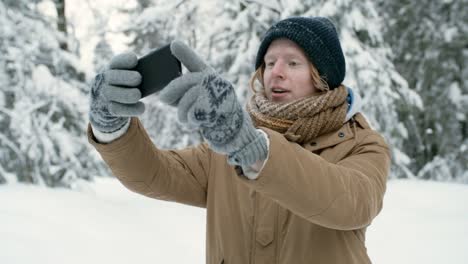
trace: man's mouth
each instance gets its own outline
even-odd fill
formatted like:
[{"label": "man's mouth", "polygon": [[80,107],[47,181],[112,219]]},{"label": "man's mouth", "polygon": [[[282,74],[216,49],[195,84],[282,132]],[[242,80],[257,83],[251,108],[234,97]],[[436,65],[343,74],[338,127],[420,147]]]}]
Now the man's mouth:
[{"label": "man's mouth", "polygon": [[283,93],[289,92],[288,90],[281,88],[272,88],[272,93],[278,94],[282,94]]}]

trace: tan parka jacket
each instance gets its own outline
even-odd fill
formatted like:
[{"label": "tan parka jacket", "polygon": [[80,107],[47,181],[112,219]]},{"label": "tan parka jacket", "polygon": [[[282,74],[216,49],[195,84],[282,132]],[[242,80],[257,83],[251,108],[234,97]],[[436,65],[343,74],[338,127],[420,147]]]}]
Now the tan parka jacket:
[{"label": "tan parka jacket", "polygon": [[93,144],[118,179],[130,190],[153,198],[172,201],[207,208],[206,263],[213,264],[277,263],[358,264],[370,263],[365,246],[365,236],[366,228],[381,210],[390,166],[390,152],[382,136],[370,128],[363,115],[357,114],[339,130],[319,137],[313,143],[302,146],[288,141],[281,134],[263,127],[269,138],[269,157],[257,179],[250,180],[241,175],[241,171],[228,164],[225,156],[215,153],[205,144],[181,150],[160,150],[155,147],[138,119],[133,118],[126,134],[109,144],[98,144],[92,134],[92,129],[88,128],[89,142]]}]

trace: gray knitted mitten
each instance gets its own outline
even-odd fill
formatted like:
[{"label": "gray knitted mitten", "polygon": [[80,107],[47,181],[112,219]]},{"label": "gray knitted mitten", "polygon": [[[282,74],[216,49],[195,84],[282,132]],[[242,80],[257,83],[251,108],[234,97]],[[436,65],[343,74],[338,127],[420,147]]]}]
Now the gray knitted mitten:
[{"label": "gray knitted mitten", "polygon": [[108,69],[96,75],[91,89],[89,119],[93,127],[104,133],[111,133],[118,130],[127,124],[130,116],[136,116],[140,115],[144,112],[145,108],[144,104],[138,100],[141,99],[141,93],[137,87],[141,82],[141,75],[136,71],[129,70],[136,66],[138,61],[137,56],[133,53],[123,53],[112,58]]},{"label": "gray knitted mitten", "polygon": [[212,68],[208,67],[198,55],[182,42],[174,41],[171,45],[171,51],[187,68],[190,72],[185,74],[169,83],[160,93],[160,99],[164,102],[178,107],[178,117],[181,122],[193,129],[199,129],[213,150],[228,156],[228,162],[233,165],[249,166],[258,160],[265,160],[268,152],[266,139],[252,124],[250,117],[239,103],[232,84],[218,75]]}]

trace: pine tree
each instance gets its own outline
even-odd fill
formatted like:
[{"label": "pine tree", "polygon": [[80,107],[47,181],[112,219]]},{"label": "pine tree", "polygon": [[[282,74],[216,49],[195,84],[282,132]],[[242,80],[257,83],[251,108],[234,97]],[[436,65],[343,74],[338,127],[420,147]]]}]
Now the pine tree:
[{"label": "pine tree", "polygon": [[425,0],[416,2],[402,1],[382,1],[380,7],[388,26],[385,30],[385,40],[390,44],[395,55],[393,60],[399,72],[409,82],[409,87],[422,96],[423,108],[405,104],[399,105],[398,110],[399,117],[409,129],[408,136],[404,142],[405,151],[412,157],[411,170],[420,178],[427,179],[450,180],[456,179],[460,181],[468,182],[468,122],[467,118],[468,110],[468,85],[466,81],[468,77],[468,24],[466,20],[466,12],[467,0],[453,1],[433,1]]},{"label": "pine tree", "polygon": [[213,67],[221,73],[226,78],[233,83],[239,98],[242,102],[246,102],[251,94],[249,83],[254,71],[255,57],[260,43],[260,39],[262,35],[267,29],[277,18],[278,13],[274,12],[264,4],[254,4],[244,1],[232,1],[223,5],[219,5],[219,10],[213,10],[213,17],[219,18],[219,23],[214,23],[214,26],[210,27],[206,33],[203,42],[205,47],[209,47],[209,60]]},{"label": "pine tree", "polygon": [[[20,0],[0,2],[0,54],[0,124],[0,181],[5,182],[21,181],[52,186],[73,186],[77,179],[90,179],[104,170],[98,165],[84,134],[86,128],[87,100],[85,92],[88,88],[84,83],[84,74],[78,63],[77,55],[60,48],[61,33],[50,27],[53,21],[38,12],[32,1]],[[66,43],[74,43],[73,38]]]},{"label": "pine tree", "polygon": [[109,16],[104,12],[108,12],[110,10],[102,10],[91,5],[88,5],[89,8],[93,15],[93,17],[96,22],[87,30],[90,32],[89,35],[97,36],[98,39],[94,47],[92,61],[93,68],[88,70],[91,74],[94,73],[103,71],[110,61],[114,54],[112,47],[109,43],[108,38],[108,34],[107,30],[109,26]]}]

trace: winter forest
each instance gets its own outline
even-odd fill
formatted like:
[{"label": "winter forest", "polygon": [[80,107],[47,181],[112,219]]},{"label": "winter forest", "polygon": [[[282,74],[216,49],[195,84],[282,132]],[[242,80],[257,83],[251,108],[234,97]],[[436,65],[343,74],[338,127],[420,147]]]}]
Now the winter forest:
[{"label": "winter forest", "polygon": [[[292,16],[325,16],[332,19],[337,28],[346,59],[346,76],[344,83],[362,96],[363,112],[373,127],[383,135],[391,147],[392,165],[383,210],[369,228],[366,242],[372,263],[467,263],[468,213],[466,207],[468,194],[468,0],[270,0],[101,0],[97,1],[43,0],[0,0],[0,263],[204,263],[205,211],[197,208],[150,199],[127,191],[115,178],[87,139],[90,88],[95,75],[103,70],[113,56],[125,51],[133,51],[140,57],[177,39],[182,40],[197,51],[215,69],[234,84],[238,98],[245,103],[251,94],[248,83],[254,71],[255,57],[262,35],[275,21]],[[156,146],[162,149],[177,149],[200,143],[203,137],[178,123],[176,109],[159,102],[157,94],[143,98],[147,109],[140,119]]]},{"label": "winter forest", "polygon": [[[357,1],[349,0],[299,1],[293,0],[259,1],[194,1],[190,0],[170,1],[157,0],[113,1],[19,0],[1,0],[0,5],[0,125],[0,183],[23,182],[53,187],[58,186],[73,187],[76,181],[110,174],[88,143],[86,137],[89,89],[92,78],[118,52],[132,50],[140,56],[175,39],[183,40],[204,56],[209,63],[236,85],[239,98],[244,101],[249,94],[248,81],[253,71],[255,54],[262,34],[275,20],[295,15],[318,15],[331,17],[337,26],[347,61],[346,84],[357,90],[363,98],[365,114],[375,128],[383,133],[392,148],[392,178],[411,178],[468,183],[468,41],[467,0],[421,1]],[[177,123],[174,109],[159,103],[156,96],[146,97],[147,110],[142,120],[155,144],[162,148],[179,148],[200,142],[200,135],[192,133]]]}]

